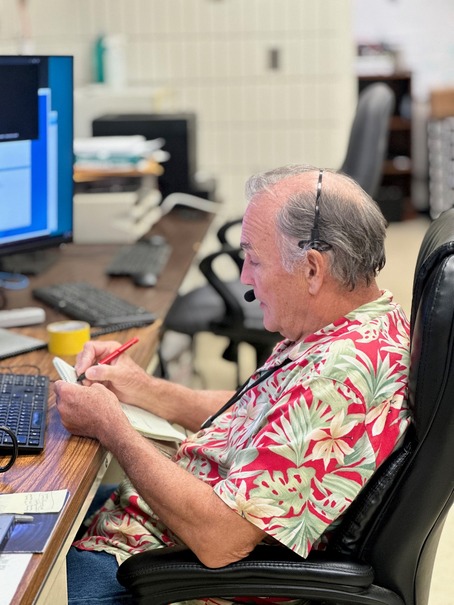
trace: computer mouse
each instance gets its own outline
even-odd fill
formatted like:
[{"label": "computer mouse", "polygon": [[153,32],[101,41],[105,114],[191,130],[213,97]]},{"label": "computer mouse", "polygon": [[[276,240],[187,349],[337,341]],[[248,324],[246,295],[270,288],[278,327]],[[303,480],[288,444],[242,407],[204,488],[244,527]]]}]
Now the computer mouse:
[{"label": "computer mouse", "polygon": [[167,244],[167,242],[166,238],[162,235],[156,234],[154,234],[144,239],[144,241],[145,241],[152,245],[159,246],[163,246]]},{"label": "computer mouse", "polygon": [[157,276],[153,273],[142,273],[136,274],[132,276],[133,283],[137,286],[144,287],[155,287],[157,280]]}]

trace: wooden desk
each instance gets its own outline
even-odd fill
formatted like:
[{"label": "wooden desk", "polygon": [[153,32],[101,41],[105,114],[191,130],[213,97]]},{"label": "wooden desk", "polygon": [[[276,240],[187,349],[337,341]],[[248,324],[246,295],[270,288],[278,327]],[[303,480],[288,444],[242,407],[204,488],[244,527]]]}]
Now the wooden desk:
[{"label": "wooden desk", "polygon": [[[51,540],[43,554],[34,555],[12,602],[15,605],[26,605],[34,603],[57,603],[52,585],[53,575],[61,567],[64,571],[64,557],[110,460],[109,454],[94,440],[72,436],[63,428],[56,409],[54,396],[52,391],[50,396],[45,448],[41,455],[19,457],[13,468],[0,476],[0,493],[68,489],[70,495]],[[136,288],[129,279],[113,278],[104,275],[104,270],[117,246],[109,245],[69,245],[63,248],[57,264],[43,274],[31,279],[30,288],[23,291],[8,292],[8,307],[17,307],[40,304],[31,298],[31,289],[38,285],[64,281],[89,281],[153,311],[161,318],[165,316],[208,228],[212,218],[202,215],[194,220],[183,219],[174,211],[157,224],[152,232],[163,234],[173,246],[172,255],[155,288]],[[150,326],[107,335],[100,338],[124,341],[134,335],[140,336],[140,341],[129,353],[143,368],[147,367],[157,346],[161,320]],[[52,381],[58,378],[52,364],[52,357],[45,349],[2,361],[1,365],[33,364],[39,367],[40,373],[49,375]],[[45,326],[21,328],[22,333],[46,339]],[[44,306],[48,322],[66,318]],[[70,363],[75,358],[66,358]]]}]

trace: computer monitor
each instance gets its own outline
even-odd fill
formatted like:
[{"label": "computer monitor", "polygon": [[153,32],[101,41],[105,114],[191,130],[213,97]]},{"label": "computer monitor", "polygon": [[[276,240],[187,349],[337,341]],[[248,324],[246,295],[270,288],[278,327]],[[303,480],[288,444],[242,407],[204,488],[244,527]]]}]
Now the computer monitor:
[{"label": "computer monitor", "polygon": [[48,249],[72,240],[73,230],[73,56],[0,56],[0,269],[20,273],[39,273],[52,259]]}]

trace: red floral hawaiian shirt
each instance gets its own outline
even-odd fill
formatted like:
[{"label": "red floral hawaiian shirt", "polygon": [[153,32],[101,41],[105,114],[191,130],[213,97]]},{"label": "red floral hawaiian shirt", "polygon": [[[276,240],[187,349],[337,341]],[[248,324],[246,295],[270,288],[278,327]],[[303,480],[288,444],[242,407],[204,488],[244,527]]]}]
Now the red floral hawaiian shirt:
[{"label": "red floral hawaiian shirt", "polygon": [[[380,297],[311,335],[298,345],[285,339],[278,345],[264,366],[251,379],[251,383],[265,370],[288,360],[286,364],[254,387],[247,390],[238,402],[216,419],[210,427],[193,435],[182,443],[175,456],[176,463],[201,480],[211,485],[218,496],[232,509],[275,539],[304,557],[325,540],[327,528],[331,529],[376,469],[398,444],[411,420],[407,402],[407,385],[409,361],[409,326],[402,309],[394,303],[389,292],[383,292]],[[181,542],[159,520],[126,479],[92,520],[86,535],[74,545],[80,548],[106,551],[116,555],[119,562],[136,552]]]}]

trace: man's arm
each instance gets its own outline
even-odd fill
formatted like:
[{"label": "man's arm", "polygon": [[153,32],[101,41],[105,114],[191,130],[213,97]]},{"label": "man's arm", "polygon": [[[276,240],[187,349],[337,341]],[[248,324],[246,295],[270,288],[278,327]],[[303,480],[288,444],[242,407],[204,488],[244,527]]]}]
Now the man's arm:
[{"label": "man's arm", "polygon": [[219,410],[226,401],[234,394],[230,391],[196,390],[174,383],[148,376],[149,384],[147,390],[148,396],[143,399],[139,406],[166,419],[171,422],[176,423],[195,432],[207,418]]},{"label": "man's arm", "polygon": [[198,479],[161,454],[151,442],[142,437],[132,428],[113,394],[98,383],[86,388],[57,380],[55,384],[58,409],[65,427],[74,434],[96,438],[114,455],[140,494],[167,527],[171,529],[198,557],[207,567],[220,567],[242,559],[266,536],[261,530],[229,508],[214,492],[209,485]]},{"label": "man's arm", "polygon": [[111,365],[105,364],[96,365],[96,361],[110,353],[117,348],[119,343],[107,341],[91,341],[85,345],[83,351],[77,356],[76,369],[77,374],[84,373],[88,381],[101,382],[114,393],[119,400],[142,408],[193,431],[197,431],[202,423],[225,403],[233,393],[229,391],[212,391],[196,390],[148,375],[145,371],[141,368],[126,354],[115,360]]}]

